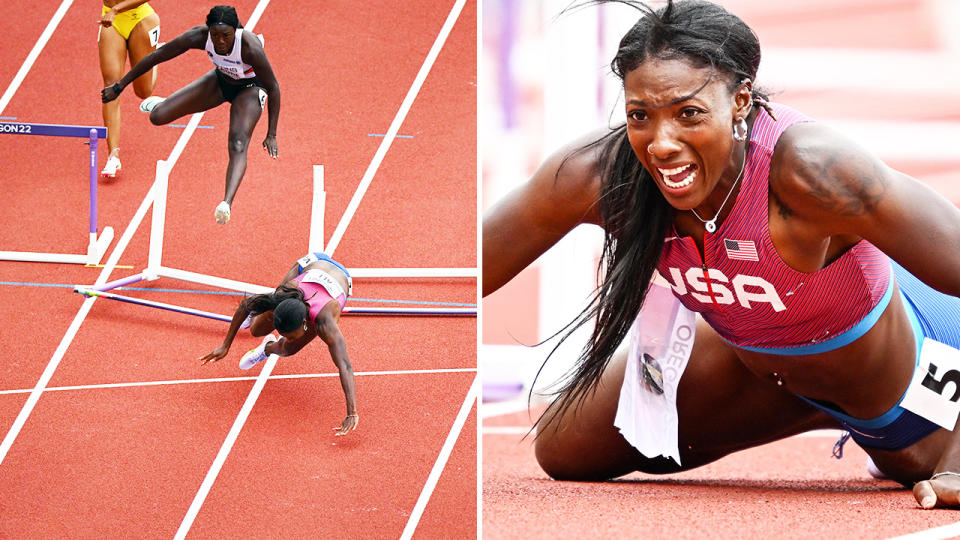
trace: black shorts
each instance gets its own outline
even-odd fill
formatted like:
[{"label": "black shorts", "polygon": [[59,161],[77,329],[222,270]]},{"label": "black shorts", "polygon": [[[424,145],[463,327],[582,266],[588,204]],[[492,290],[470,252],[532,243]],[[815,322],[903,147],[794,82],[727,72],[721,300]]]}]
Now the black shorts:
[{"label": "black shorts", "polygon": [[232,103],[239,93],[245,89],[251,87],[265,88],[263,84],[256,78],[242,80],[234,82],[235,80],[223,75],[219,70],[214,69],[219,87],[222,95],[225,101]]}]

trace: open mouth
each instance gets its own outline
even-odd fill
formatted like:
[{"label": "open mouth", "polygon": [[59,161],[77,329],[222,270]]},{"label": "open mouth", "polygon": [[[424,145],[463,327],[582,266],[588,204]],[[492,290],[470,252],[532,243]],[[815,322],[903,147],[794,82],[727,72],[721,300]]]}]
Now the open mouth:
[{"label": "open mouth", "polygon": [[678,189],[688,186],[693,183],[697,175],[697,169],[696,165],[691,163],[683,166],[669,169],[657,168],[666,186],[673,189]]}]

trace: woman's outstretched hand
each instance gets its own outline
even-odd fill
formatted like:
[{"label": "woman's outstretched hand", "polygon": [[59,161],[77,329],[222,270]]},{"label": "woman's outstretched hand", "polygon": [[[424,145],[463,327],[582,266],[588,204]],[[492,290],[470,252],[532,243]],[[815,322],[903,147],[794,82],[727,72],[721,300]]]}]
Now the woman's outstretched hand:
[{"label": "woman's outstretched hand", "polygon": [[357,413],[352,415],[348,415],[343,421],[339,427],[332,428],[338,433],[334,435],[339,436],[345,435],[349,432],[357,428],[358,424],[358,417]]},{"label": "woman's outstretched hand", "polygon": [[263,147],[273,159],[278,159],[278,147],[276,139],[276,136],[267,135],[263,142]]},{"label": "woman's outstretched hand", "polygon": [[209,362],[215,362],[220,360],[226,356],[228,352],[228,349],[221,345],[221,346],[215,349],[211,352],[199,358],[202,366]]}]

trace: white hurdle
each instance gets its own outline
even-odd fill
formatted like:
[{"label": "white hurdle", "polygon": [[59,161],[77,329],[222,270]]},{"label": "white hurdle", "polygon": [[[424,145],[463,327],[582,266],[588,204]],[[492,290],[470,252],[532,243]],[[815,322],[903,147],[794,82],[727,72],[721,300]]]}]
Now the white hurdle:
[{"label": "white hurdle", "polygon": [[[169,162],[159,159],[156,168],[156,177],[152,193],[152,216],[147,267],[141,273],[97,286],[77,286],[74,290],[82,294],[100,297],[196,315],[198,311],[170,305],[134,300],[116,295],[96,294],[144,280],[151,281],[163,277],[251,294],[271,293],[275,288],[163,266],[162,260],[167,192],[170,172]],[[414,278],[447,277],[477,277],[476,268],[349,268],[353,278]],[[323,251],[323,225],[325,201],[323,182],[324,171],[322,165],[314,165],[313,170],[314,192],[312,202],[311,225],[307,248],[311,251]],[[374,315],[476,316],[476,308],[372,308],[348,307],[343,314]],[[214,315],[208,318],[223,318],[212,313],[200,316]]]},{"label": "white hurdle", "polygon": [[313,165],[314,182],[311,218],[311,225],[308,246],[309,252],[313,252],[324,251],[324,217],[326,194],[324,190],[324,170],[322,165]]},{"label": "white hurdle", "polygon": [[35,252],[0,251],[0,260],[97,265],[101,260],[114,236],[112,227],[105,227],[102,233],[98,233],[97,211],[97,140],[106,137],[106,127],[100,127],[0,122],[0,133],[23,135],[35,135],[84,138],[89,136],[89,239],[86,254],[45,253]]}]

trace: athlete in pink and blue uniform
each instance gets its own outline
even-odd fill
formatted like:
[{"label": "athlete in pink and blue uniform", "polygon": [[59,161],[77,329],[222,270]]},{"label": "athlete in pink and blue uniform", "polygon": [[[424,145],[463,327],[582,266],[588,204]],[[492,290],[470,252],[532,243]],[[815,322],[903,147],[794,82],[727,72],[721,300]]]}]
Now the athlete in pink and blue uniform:
[{"label": "athlete in pink and blue uniform", "polygon": [[[245,299],[238,305],[222,345],[199,359],[202,364],[218,361],[226,356],[238,331],[249,326],[252,336],[264,338],[260,345],[245,354],[240,363],[241,369],[248,369],[264,361],[271,354],[286,357],[295,354],[317,337],[324,341],[338,370],[346,401],[347,416],[336,430],[338,435],[344,435],[358,426],[358,419],[354,378],[344,339],[338,325],[341,313],[352,290],[352,280],[348,271],[344,266],[323,253],[310,253],[297,261],[283,278],[278,288],[272,293],[255,295]],[[280,335],[279,339],[272,334],[275,328]]]},{"label": "athlete in pink and blue uniform", "polygon": [[[590,135],[550,157],[526,184],[515,190],[485,217],[483,227],[483,294],[497,290],[578,224],[597,224],[606,230],[603,282],[578,324],[595,320],[595,329],[568,381],[538,423],[536,455],[547,474],[560,479],[601,480],[633,472],[666,473],[697,467],[732,453],[812,429],[842,426],[865,449],[881,472],[913,488],[922,508],[960,505],[960,430],[940,428],[943,410],[953,406],[960,369],[917,371],[922,351],[939,350],[954,363],[960,352],[960,210],[930,189],[887,166],[846,138],[786,107],[769,103],[753,85],[761,57],[756,35],[740,19],[708,1],[683,0],[649,12],[624,36],[611,66],[624,84],[625,124],[602,135]],[[620,346],[627,338],[656,271],[669,283],[680,302],[701,315],[687,365],[676,389],[680,461],[640,454],[614,426],[628,352]],[[916,391],[932,391],[929,403],[906,410],[904,396]]]},{"label": "athlete in pink and blue uniform", "polygon": [[116,99],[125,87],[158,64],[172,59],[191,49],[205,50],[215,68],[167,98],[149,97],[141,103],[140,110],[150,113],[150,121],[156,125],[164,125],[184,116],[213,108],[225,102],[230,102],[230,125],[228,137],[229,164],[227,168],[224,200],[216,207],[214,215],[217,222],[223,224],[229,222],[231,206],[246,169],[248,144],[264,107],[268,109],[268,126],[263,146],[271,157],[277,158],[278,152],[276,136],[280,107],[280,89],[264,50],[261,37],[244,31],[234,8],[227,6],[215,6],[207,15],[206,24],[194,27],[138,61],[117,83],[102,89],[102,102],[107,103]]}]

